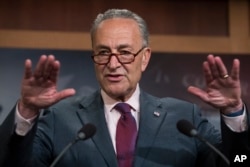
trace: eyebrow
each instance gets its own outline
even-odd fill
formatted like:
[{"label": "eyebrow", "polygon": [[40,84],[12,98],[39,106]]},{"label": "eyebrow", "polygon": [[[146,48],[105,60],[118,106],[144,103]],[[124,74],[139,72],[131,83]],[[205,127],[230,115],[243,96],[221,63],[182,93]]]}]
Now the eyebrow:
[{"label": "eyebrow", "polygon": [[[121,49],[128,48],[133,50],[134,49],[130,46],[132,45],[126,44],[120,44],[122,45],[118,45],[115,49],[120,50]],[[110,50],[112,49],[108,46],[104,45],[98,45],[96,49],[106,49]]]}]

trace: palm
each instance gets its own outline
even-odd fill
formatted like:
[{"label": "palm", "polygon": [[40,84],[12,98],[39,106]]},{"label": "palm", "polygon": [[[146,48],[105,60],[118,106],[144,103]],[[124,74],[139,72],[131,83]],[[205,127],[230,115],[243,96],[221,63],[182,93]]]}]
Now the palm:
[{"label": "palm", "polygon": [[22,88],[22,97],[24,97],[28,104],[32,104],[32,105],[37,107],[38,108],[44,108],[49,106],[53,104],[55,102],[54,98],[55,99],[57,92],[55,83],[49,83],[48,81],[45,83],[34,82],[28,80],[24,80]]},{"label": "palm", "polygon": [[230,78],[226,79],[220,79],[220,78],[212,82],[207,85],[207,91],[206,89],[207,97],[208,101],[206,102],[213,106],[217,108],[224,108],[228,106],[233,106],[235,99],[240,99],[240,92],[241,92],[238,81],[234,81]]}]

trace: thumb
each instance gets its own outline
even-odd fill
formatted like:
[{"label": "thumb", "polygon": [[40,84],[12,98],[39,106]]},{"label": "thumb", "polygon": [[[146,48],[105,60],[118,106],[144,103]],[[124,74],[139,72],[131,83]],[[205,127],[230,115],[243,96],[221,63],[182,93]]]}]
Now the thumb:
[{"label": "thumb", "polygon": [[56,96],[55,97],[55,102],[57,102],[68,97],[75,95],[76,92],[75,89],[71,88],[67,89],[65,89],[61,91],[57,92]]},{"label": "thumb", "polygon": [[189,86],[187,90],[188,92],[196,96],[205,102],[208,102],[209,100],[207,94],[208,93],[203,90],[199,88],[193,86]]}]

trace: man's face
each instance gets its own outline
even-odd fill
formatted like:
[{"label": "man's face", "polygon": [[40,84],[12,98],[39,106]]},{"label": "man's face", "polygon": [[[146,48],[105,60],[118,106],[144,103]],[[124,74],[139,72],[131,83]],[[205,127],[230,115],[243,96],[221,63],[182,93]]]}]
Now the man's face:
[{"label": "man's face", "polygon": [[[136,86],[140,79],[142,73],[146,68],[149,61],[151,52],[149,48],[145,48],[137,55],[132,63],[128,64],[121,64],[118,60],[116,56],[111,56],[109,63],[105,65],[101,65],[95,64],[96,75],[101,87],[108,95],[114,99],[119,100],[125,101],[130,98],[136,88]],[[142,48],[142,38],[137,24],[134,20],[130,19],[120,18],[115,18],[113,19],[109,19],[102,22],[97,29],[93,37],[93,51],[96,53],[104,52],[113,53],[120,53],[126,51],[133,53],[135,53]]]}]

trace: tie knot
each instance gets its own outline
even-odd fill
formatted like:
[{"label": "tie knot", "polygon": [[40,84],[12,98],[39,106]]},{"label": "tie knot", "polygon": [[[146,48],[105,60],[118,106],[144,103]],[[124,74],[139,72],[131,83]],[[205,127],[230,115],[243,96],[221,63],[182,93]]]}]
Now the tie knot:
[{"label": "tie knot", "polygon": [[131,107],[129,104],[125,103],[119,103],[117,104],[116,104],[114,108],[123,114],[128,113],[130,113]]}]

